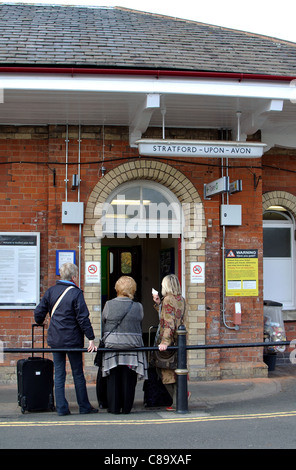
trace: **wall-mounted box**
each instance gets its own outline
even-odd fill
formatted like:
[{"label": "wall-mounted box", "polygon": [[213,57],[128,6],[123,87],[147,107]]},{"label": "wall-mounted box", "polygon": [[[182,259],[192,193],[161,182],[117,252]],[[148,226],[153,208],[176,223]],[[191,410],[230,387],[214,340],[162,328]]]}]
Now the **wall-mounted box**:
[{"label": "wall-mounted box", "polygon": [[84,211],[83,202],[62,202],[62,223],[67,224],[83,224],[84,218]]},{"label": "wall-mounted box", "polygon": [[241,210],[242,206],[240,205],[223,205],[223,203],[220,207],[220,223],[223,227],[223,225],[234,226],[238,226],[242,225],[242,217]]}]

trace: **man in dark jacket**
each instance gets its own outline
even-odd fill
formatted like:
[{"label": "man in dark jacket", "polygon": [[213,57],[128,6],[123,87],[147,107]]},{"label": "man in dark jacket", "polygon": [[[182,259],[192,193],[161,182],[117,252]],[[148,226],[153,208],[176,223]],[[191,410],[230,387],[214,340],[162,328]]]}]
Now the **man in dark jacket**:
[{"label": "man in dark jacket", "polygon": [[[35,321],[39,324],[43,323],[48,312],[51,317],[47,339],[48,345],[52,348],[59,349],[84,348],[84,335],[89,339],[88,351],[92,352],[96,350],[94,339],[95,338],[92,326],[89,319],[89,312],[81,289],[76,284],[78,276],[78,270],[77,266],[71,263],[66,263],[61,266],[60,270],[61,280],[57,281],[56,285],[49,288],[45,293],[42,299],[34,312]],[[59,416],[71,414],[65,395],[66,363],[66,353],[70,362],[74,381],[77,400],[79,407],[80,413],[84,414],[97,412],[98,410],[92,407],[89,401],[86,387],[86,383],[83,370],[82,352],[63,352],[53,352],[54,367],[55,373],[55,392],[56,408]]]}]

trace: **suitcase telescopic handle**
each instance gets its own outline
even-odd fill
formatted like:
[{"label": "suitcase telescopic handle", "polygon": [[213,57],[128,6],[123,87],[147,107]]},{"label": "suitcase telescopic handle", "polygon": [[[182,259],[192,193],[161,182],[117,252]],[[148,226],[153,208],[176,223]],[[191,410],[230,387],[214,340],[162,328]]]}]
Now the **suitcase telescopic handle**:
[{"label": "suitcase telescopic handle", "polygon": [[[42,329],[42,347],[44,350],[44,324],[32,324],[32,349],[34,349],[34,329],[38,327],[41,327]],[[34,353],[32,350],[32,357],[34,357]],[[43,353],[43,359],[44,357],[44,351]]]},{"label": "suitcase telescopic handle", "polygon": [[[153,325],[149,327],[148,336],[148,346],[151,347],[151,330],[153,329],[157,329],[158,327],[158,325],[154,326]],[[148,364],[150,361],[151,351],[148,351]]]}]

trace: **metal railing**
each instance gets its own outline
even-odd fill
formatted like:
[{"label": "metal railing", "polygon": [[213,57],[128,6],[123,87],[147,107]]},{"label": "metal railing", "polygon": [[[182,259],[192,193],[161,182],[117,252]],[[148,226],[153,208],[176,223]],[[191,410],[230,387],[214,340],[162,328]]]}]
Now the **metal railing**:
[{"label": "metal railing", "polygon": [[[171,350],[177,350],[177,356],[178,360],[175,372],[177,376],[177,386],[176,409],[177,413],[188,413],[188,401],[187,378],[188,374],[187,363],[187,350],[198,350],[221,349],[225,349],[275,346],[290,345],[291,341],[265,342],[241,343],[213,344],[191,345],[186,345],[186,337],[187,331],[184,325],[180,325],[178,329],[178,342],[177,346],[171,346],[166,349]],[[86,353],[88,348],[15,348],[7,348],[3,347],[3,353],[20,353],[24,354],[29,353],[41,353],[66,352],[79,352]],[[139,348],[124,349],[118,349],[112,348],[112,351],[120,352],[125,351],[149,351],[158,350],[158,347],[154,346],[144,346]],[[110,348],[99,348],[97,349],[103,352],[110,352]]]}]

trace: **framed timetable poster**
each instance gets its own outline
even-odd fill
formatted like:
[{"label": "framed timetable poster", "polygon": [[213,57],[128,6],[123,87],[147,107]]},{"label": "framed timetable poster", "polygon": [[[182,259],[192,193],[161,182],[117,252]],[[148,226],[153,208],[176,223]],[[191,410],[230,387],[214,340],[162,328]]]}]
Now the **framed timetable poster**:
[{"label": "framed timetable poster", "polygon": [[39,302],[40,296],[40,233],[34,232],[0,232],[0,309],[34,309]]}]

